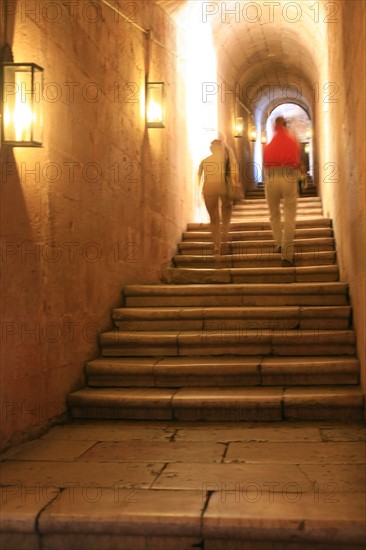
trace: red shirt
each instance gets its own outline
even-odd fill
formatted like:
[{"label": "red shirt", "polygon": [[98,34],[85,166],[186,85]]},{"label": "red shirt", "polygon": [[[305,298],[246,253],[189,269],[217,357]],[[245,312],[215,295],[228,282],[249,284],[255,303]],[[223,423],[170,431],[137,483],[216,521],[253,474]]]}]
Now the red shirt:
[{"label": "red shirt", "polygon": [[291,135],[287,129],[283,128],[279,128],[276,132],[270,143],[266,145],[264,152],[264,167],[279,166],[290,166],[294,168],[300,168],[301,160],[300,147],[296,139]]}]

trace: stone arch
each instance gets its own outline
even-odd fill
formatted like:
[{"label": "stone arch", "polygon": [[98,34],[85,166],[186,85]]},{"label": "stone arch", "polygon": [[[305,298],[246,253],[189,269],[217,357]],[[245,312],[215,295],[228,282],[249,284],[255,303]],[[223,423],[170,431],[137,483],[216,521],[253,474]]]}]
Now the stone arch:
[{"label": "stone arch", "polygon": [[315,161],[313,151],[313,132],[312,121],[309,112],[302,106],[295,102],[288,102],[286,103],[281,103],[268,110],[268,114],[266,122],[266,135],[268,142],[272,137],[272,131],[275,118],[280,115],[284,116],[287,121],[290,130],[294,132],[300,144],[302,153],[302,161],[305,171],[314,180],[314,173]]}]

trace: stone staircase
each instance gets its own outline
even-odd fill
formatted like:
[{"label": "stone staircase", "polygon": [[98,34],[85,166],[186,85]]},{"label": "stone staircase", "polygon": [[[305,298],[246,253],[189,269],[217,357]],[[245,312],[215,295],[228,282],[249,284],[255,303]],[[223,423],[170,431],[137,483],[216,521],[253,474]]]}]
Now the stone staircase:
[{"label": "stone staircase", "polygon": [[[259,182],[254,186],[246,190],[246,199],[256,199],[265,198],[265,190],[263,182]],[[307,181],[307,186],[305,190],[303,190],[301,196],[304,197],[317,197],[317,191],[316,186],[311,175],[308,173],[306,177]]]},{"label": "stone staircase", "polygon": [[199,421],[363,420],[363,395],[359,385],[359,369],[347,285],[339,281],[336,253],[331,220],[322,217],[320,198],[308,196],[299,199],[295,241],[296,263],[294,268],[282,268],[280,256],[275,250],[268,220],[268,210],[264,198],[246,199],[235,206],[226,254],[215,258],[207,224],[190,223],[170,267],[165,269],[161,285],[129,285],[124,288],[122,305],[113,312],[114,329],[100,336],[101,356],[85,365],[88,387],[69,395],[69,404],[73,418]]}]

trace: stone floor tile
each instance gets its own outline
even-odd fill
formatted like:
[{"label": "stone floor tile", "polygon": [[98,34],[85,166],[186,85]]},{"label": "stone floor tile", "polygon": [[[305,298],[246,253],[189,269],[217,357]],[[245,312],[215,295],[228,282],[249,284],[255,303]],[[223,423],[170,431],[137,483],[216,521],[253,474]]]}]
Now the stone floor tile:
[{"label": "stone floor tile", "polygon": [[199,464],[186,463],[182,464],[169,464],[161,473],[153,484],[153,488],[166,489],[200,489],[203,494],[209,491],[219,491],[224,499],[227,491],[237,493],[237,498],[241,498],[241,493],[251,492],[255,490],[259,492],[288,491],[296,491],[300,488],[303,492],[312,490],[313,484],[307,477],[296,465],[280,464],[217,464],[205,464],[204,468]]},{"label": "stone floor tile", "polygon": [[93,487],[125,487],[138,486],[142,488],[148,488],[164,467],[164,463],[120,463],[109,462],[107,468],[105,463],[95,462],[54,462],[10,461],[2,463],[1,471],[1,484],[17,486],[21,489],[32,486],[38,487],[46,492],[52,488],[66,488],[70,493],[77,488],[83,488],[87,491],[93,492]]},{"label": "stone floor tile", "polygon": [[225,458],[225,462],[231,462],[235,461],[239,462],[254,463],[259,462],[264,463],[303,464],[307,463],[318,464],[325,464],[329,463],[338,464],[346,463],[351,464],[366,464],[365,444],[358,442],[308,442],[302,443],[298,442],[294,443],[283,442],[279,443],[275,442],[244,443],[238,442],[234,442],[229,444],[229,448]]},{"label": "stone floor tile", "polygon": [[341,492],[361,492],[366,490],[366,469],[365,464],[299,464],[299,468],[306,476],[308,480],[312,483],[314,494],[318,495],[320,499],[326,500]]},{"label": "stone floor tile", "polygon": [[339,426],[325,428],[321,428],[320,430],[323,441],[366,441],[366,426],[363,424],[358,426],[353,425],[349,427],[337,427]]},{"label": "stone floor tile", "polygon": [[3,550],[39,550],[40,546],[40,538],[38,533],[16,533],[0,532],[0,548]]},{"label": "stone floor tile", "polygon": [[348,542],[346,548],[342,542],[340,546],[334,541],[329,543],[323,542],[319,544],[313,541],[308,543],[302,541],[300,542],[291,542],[279,541],[281,542],[266,541],[265,542],[261,536],[261,540],[256,541],[250,540],[251,541],[223,539],[205,539],[205,550],[364,550],[364,544],[350,545]]},{"label": "stone floor tile", "polygon": [[41,438],[49,440],[67,440],[102,441],[113,441],[138,439],[149,440],[169,440],[176,431],[174,427],[169,428],[161,427],[144,427],[133,422],[129,423],[122,422],[112,425],[107,421],[104,423],[102,422],[96,425],[90,425],[86,423],[78,423],[62,426],[57,426],[53,428]]},{"label": "stone floor tile", "polygon": [[[87,419],[74,419],[69,423],[65,424],[62,426],[55,426],[54,428],[63,427],[63,426],[77,429],[95,429],[104,428],[107,434],[109,429],[114,430],[116,429],[121,430],[121,436],[125,435],[129,440],[128,433],[139,432],[140,428],[143,432],[143,438],[148,437],[150,432],[153,440],[156,429],[159,434],[159,429],[163,434],[164,430],[168,433],[175,433],[175,422],[163,420],[147,420],[111,419],[107,420]],[[48,432],[43,435],[41,439],[48,438],[48,434],[52,433],[53,427]]]},{"label": "stone floor tile", "polygon": [[[361,422],[344,423],[328,421],[292,423],[226,422],[217,423],[104,421],[76,421],[67,426],[54,428],[40,440],[52,446],[68,443],[88,443],[87,462],[82,457],[75,462],[54,459],[27,461],[10,457],[25,445],[9,450],[2,466],[7,502],[7,530],[2,533],[1,550],[39,550],[39,541],[33,531],[25,531],[31,523],[16,532],[9,530],[9,525],[19,517],[17,506],[9,511],[9,500],[14,497],[29,502],[43,497],[42,517],[62,499],[69,527],[68,532],[62,527],[63,511],[56,512],[57,520],[42,536],[42,550],[185,550],[201,545],[201,532],[185,531],[181,519],[176,526],[176,510],[197,509],[185,503],[186,496],[196,492],[200,512],[204,506],[207,492],[213,492],[206,513],[215,512],[209,519],[213,524],[203,523],[206,530],[205,549],[213,550],[364,550],[360,541],[365,534],[361,520],[365,497],[359,494],[365,485],[363,432],[365,425]],[[132,533],[123,528],[117,533],[110,533],[109,522],[119,525],[121,507],[123,524],[130,524],[125,512],[147,493],[154,493],[150,513],[140,509]],[[107,458],[90,457],[104,431],[107,440],[99,445],[122,445],[118,450],[123,455],[109,462],[108,451],[104,448]],[[156,494],[175,493],[175,503],[164,508],[172,513],[155,511]],[[82,501],[95,515],[91,521],[86,510],[80,507],[75,501]],[[141,535],[145,522],[156,534]],[[216,497],[222,509],[216,512],[210,506]],[[98,512],[106,517],[106,532],[97,517]],[[268,511],[269,504],[276,504],[278,517]],[[166,529],[181,529],[176,540]],[[107,518],[106,506],[115,514],[114,519]],[[55,497],[55,502],[48,506],[45,497]],[[152,458],[144,461],[149,444]],[[79,528],[89,521],[99,526]],[[81,438],[88,429],[91,437],[86,441]],[[251,514],[246,512],[259,504],[263,505]],[[77,517],[76,528],[72,527],[71,516]],[[63,488],[62,495],[53,491],[59,486]],[[132,462],[125,462],[127,448]],[[228,452],[224,464],[220,462],[227,448]],[[232,507],[231,515],[225,512],[225,507]],[[195,529],[189,518],[188,529]],[[193,521],[199,523],[199,511]],[[153,453],[160,451],[159,460]],[[234,450],[237,458],[229,455]],[[153,521],[160,524],[151,527]]]},{"label": "stone floor tile", "polygon": [[198,441],[236,442],[241,441],[245,442],[252,441],[286,441],[288,442],[321,441],[320,430],[316,427],[304,427],[300,429],[295,425],[281,424],[275,423],[268,426],[253,426],[242,423],[240,427],[231,425],[227,425],[222,427],[199,426],[182,428],[178,425],[176,434],[174,438],[175,441],[181,441],[185,440]]},{"label": "stone floor tile", "polygon": [[86,462],[187,462],[221,462],[225,449],[223,444],[211,442],[203,442],[198,445],[194,446],[188,442],[143,441],[124,441],[122,442],[102,442],[97,444],[80,458],[79,461]]},{"label": "stone floor tile", "polygon": [[250,494],[244,494],[240,500],[235,499],[235,494],[229,495],[224,501],[220,493],[214,493],[211,497],[203,518],[203,533],[205,538],[223,538],[251,540],[289,541],[293,542],[300,541],[309,542],[313,540],[327,543],[334,542],[339,544],[345,541],[349,544],[359,544],[365,540],[366,533],[365,518],[366,511],[365,504],[365,495],[360,493],[341,493],[327,502],[317,501],[315,495],[311,493],[266,493],[259,495],[257,491]]},{"label": "stone floor tile", "polygon": [[44,511],[39,520],[39,530],[41,534],[70,533],[75,533],[123,535],[166,536],[174,536],[197,537],[201,532],[201,515],[205,504],[201,491],[183,491],[146,490],[102,489],[97,498],[85,498],[81,490],[76,489],[70,503],[69,495],[63,493],[60,498]]},{"label": "stone floor tile", "polygon": [[[61,534],[47,534],[42,537],[43,546],[42,550],[186,550],[200,547],[201,537],[190,538],[181,536],[177,537],[132,536],[126,535],[96,535],[72,533],[73,534],[63,533]],[[8,550],[15,550],[13,548]]]},{"label": "stone floor tile", "polygon": [[1,502],[0,529],[0,533],[16,533],[21,534],[36,533],[36,523],[39,513],[51,502],[55,499],[57,500],[60,496],[60,492],[56,489],[52,487],[45,491],[38,487],[27,490],[26,486],[17,483],[16,485],[11,485],[0,487]]},{"label": "stone floor tile", "polygon": [[37,460],[42,461],[48,461],[52,460],[59,461],[72,461],[76,459],[91,447],[93,446],[93,442],[89,441],[67,441],[63,440],[57,441],[50,441],[43,439],[37,439],[23,444],[19,446],[10,449],[1,455],[1,460],[20,460],[25,461],[29,460],[33,461]]}]

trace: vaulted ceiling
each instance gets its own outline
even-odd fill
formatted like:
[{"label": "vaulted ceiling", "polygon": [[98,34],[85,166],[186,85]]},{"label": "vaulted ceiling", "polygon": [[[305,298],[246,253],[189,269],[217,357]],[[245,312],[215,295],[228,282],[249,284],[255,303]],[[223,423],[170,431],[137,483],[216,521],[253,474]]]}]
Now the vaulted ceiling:
[{"label": "vaulted ceiling", "polygon": [[[251,94],[263,87],[272,88],[273,94],[271,101],[278,104],[286,89],[287,99],[297,99],[297,102],[311,110],[314,99],[314,90],[326,60],[324,19],[331,16],[321,2],[311,3],[305,0],[266,2],[259,0],[255,2],[241,1],[223,1],[201,2],[197,0],[155,0],[171,17],[186,27],[189,34],[189,17],[197,17],[211,25],[213,38],[217,53],[219,73],[234,85],[239,82],[241,90],[248,90],[252,84]],[[263,97],[261,102],[257,101],[256,108],[265,108],[266,101]]]}]

